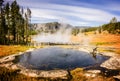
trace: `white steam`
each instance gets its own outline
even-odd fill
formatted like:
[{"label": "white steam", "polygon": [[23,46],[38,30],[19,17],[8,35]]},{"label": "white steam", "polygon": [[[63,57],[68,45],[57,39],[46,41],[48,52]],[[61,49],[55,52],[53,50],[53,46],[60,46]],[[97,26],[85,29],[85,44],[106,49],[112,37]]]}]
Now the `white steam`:
[{"label": "white steam", "polygon": [[71,41],[70,42],[71,32],[71,28],[60,27],[60,28],[57,32],[52,34],[50,33],[41,33],[37,35],[32,38],[33,41],[39,43],[45,42],[56,43],[70,43]]}]

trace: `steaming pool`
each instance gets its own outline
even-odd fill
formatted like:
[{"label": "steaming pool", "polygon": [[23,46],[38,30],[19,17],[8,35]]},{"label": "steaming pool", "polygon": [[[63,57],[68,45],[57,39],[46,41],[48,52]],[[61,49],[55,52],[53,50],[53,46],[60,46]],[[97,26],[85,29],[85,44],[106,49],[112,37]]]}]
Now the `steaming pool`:
[{"label": "steaming pool", "polygon": [[93,58],[92,54],[87,53],[87,52],[70,49],[68,49],[57,47],[47,47],[49,48],[45,48],[37,49],[31,52],[27,52],[23,54],[16,57],[15,56],[15,60],[12,62],[17,63],[27,68],[28,69],[43,70],[48,70],[63,69],[73,69],[79,67],[86,67],[91,66],[97,64],[99,64],[108,59],[108,57],[107,56],[103,56],[99,54],[98,54],[94,57]]}]

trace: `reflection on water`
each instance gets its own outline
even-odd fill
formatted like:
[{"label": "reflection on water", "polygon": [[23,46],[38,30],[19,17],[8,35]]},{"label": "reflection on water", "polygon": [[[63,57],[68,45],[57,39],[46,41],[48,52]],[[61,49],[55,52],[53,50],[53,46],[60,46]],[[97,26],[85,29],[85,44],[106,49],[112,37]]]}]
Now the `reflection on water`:
[{"label": "reflection on water", "polygon": [[61,48],[57,47],[48,47],[50,48],[46,48],[38,49],[32,52],[28,52],[28,54],[26,54],[26,53],[15,58],[17,59],[15,61],[20,64],[26,67],[27,68],[34,69],[45,70],[60,69],[72,69],[78,67],[85,67],[90,66],[95,64],[100,63],[108,59],[109,58],[101,55],[98,55],[98,53],[94,59],[92,56],[92,55],[86,52],[74,50]]}]

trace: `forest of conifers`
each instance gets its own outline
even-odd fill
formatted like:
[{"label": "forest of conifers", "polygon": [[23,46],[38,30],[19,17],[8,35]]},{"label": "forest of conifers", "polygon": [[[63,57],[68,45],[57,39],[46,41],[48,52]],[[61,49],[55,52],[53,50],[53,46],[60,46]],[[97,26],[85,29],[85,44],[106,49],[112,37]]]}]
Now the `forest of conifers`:
[{"label": "forest of conifers", "polygon": [[101,25],[103,26],[96,27],[92,27],[86,28],[81,32],[87,32],[94,31],[98,30],[100,34],[101,33],[105,31],[106,31],[111,34],[120,34],[120,22],[118,22],[116,17],[113,17],[110,21],[109,23],[105,24]]},{"label": "forest of conifers", "polygon": [[101,29],[103,30],[101,31],[107,31],[112,34],[120,34],[120,22],[117,22],[117,19],[114,17],[110,22],[110,23],[102,25]]},{"label": "forest of conifers", "polygon": [[31,38],[30,37],[30,29],[31,29],[30,27],[31,15],[31,11],[28,7],[25,13],[25,7],[24,9],[19,6],[16,1],[16,0],[11,3],[7,2],[3,0],[0,0],[0,44],[4,44],[2,45],[9,44],[7,45],[12,44],[28,44],[26,43],[30,42]]}]

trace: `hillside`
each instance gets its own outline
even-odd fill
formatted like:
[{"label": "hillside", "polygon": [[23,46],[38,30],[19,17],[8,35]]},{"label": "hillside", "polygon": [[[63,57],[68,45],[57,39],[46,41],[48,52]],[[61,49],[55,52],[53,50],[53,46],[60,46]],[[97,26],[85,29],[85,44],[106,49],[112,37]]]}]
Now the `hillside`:
[{"label": "hillside", "polygon": [[69,24],[65,24],[57,22],[51,22],[47,23],[42,23],[32,24],[33,31],[34,30],[38,32],[44,32],[49,33],[47,32],[53,33],[60,29],[61,28],[65,29],[70,28],[74,27],[73,26]]}]

